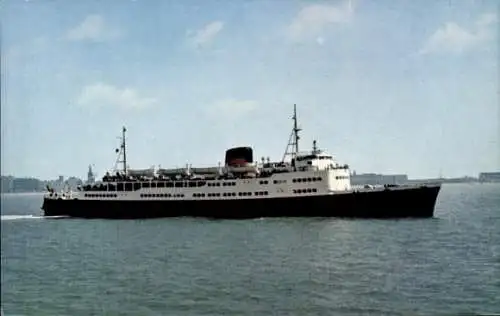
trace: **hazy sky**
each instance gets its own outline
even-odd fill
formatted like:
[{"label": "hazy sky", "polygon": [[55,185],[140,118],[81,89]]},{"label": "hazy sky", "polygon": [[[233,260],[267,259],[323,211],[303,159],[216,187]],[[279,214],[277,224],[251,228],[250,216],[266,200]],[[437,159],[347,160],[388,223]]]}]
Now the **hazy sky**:
[{"label": "hazy sky", "polygon": [[132,168],[184,166],[186,162],[206,166],[223,161],[225,150],[232,146],[251,145],[256,159],[265,156],[280,161],[291,131],[293,103],[297,104],[300,124],[302,128],[301,150],[310,150],[313,141],[358,172],[405,173],[412,177],[460,176],[500,169],[499,58],[499,1],[473,1],[355,0],[351,1],[235,0],[162,1],[158,0],[61,1],[53,0],[3,1],[2,14],[1,173],[50,179],[60,175],[85,177],[89,164],[94,164],[99,177],[114,165],[122,124],[128,127],[128,159]]}]

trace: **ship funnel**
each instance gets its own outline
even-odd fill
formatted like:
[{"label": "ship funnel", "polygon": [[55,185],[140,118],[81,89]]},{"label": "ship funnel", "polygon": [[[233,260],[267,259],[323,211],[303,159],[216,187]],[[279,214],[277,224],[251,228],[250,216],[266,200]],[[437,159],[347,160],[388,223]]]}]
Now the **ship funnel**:
[{"label": "ship funnel", "polygon": [[226,150],[225,160],[225,164],[231,166],[241,165],[245,165],[253,163],[253,151],[251,147],[236,147]]}]

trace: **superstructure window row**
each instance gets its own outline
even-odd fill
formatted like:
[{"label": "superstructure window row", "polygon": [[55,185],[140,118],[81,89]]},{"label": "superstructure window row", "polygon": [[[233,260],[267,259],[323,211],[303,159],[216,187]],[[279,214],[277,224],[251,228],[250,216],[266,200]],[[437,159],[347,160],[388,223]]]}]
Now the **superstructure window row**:
[{"label": "superstructure window row", "polygon": [[257,196],[261,196],[268,195],[268,191],[257,191],[259,192],[255,192],[253,193]]},{"label": "superstructure window row", "polygon": [[91,186],[89,185],[83,187],[84,191],[134,191],[138,190],[142,188],[155,188],[174,187],[178,188],[189,187],[202,187],[206,185],[206,181],[147,181],[145,182],[126,182],[110,183]]},{"label": "superstructure window row", "polygon": [[306,188],[302,189],[295,189],[294,188],[293,193],[297,194],[306,193],[316,193],[317,191],[317,189],[315,188]]},{"label": "superstructure window row", "polygon": [[338,180],[343,179],[349,179],[349,177],[347,176],[337,176],[334,178]]},{"label": "superstructure window row", "polygon": [[111,198],[116,198],[117,196],[117,194],[86,194],[83,196],[93,198],[104,198],[102,197]]},{"label": "superstructure window row", "polygon": [[306,178],[296,178],[292,180],[293,183],[308,182],[313,182],[322,181],[322,177],[310,177]]},{"label": "superstructure window row", "polygon": [[140,197],[145,198],[150,198],[167,197],[184,197],[184,194],[179,194],[161,193],[153,193],[149,194],[140,194]]},{"label": "superstructure window row", "polygon": [[[222,193],[193,193],[192,196],[196,198],[213,197],[217,197],[224,196],[222,197],[238,196],[242,197],[243,196],[252,196],[252,192],[237,192],[239,193],[233,192],[226,192]],[[254,195],[259,196],[263,196],[268,195],[268,191],[258,191],[253,193]]]},{"label": "superstructure window row", "polygon": [[218,186],[216,187],[225,186],[235,186],[236,184],[236,182],[208,182],[208,184],[206,184],[210,187],[213,187]]}]

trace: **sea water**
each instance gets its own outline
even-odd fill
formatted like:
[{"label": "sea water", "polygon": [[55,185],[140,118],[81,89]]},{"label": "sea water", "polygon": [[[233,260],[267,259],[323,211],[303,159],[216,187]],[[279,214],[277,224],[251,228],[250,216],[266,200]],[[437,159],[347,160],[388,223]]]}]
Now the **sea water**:
[{"label": "sea water", "polygon": [[434,219],[379,220],[320,218],[233,220],[217,220],[182,218],[139,220],[88,220],[41,217],[42,195],[2,194],[1,215],[1,302],[4,315],[305,315],[442,315],[500,313],[500,184],[445,184],[438,198]]}]

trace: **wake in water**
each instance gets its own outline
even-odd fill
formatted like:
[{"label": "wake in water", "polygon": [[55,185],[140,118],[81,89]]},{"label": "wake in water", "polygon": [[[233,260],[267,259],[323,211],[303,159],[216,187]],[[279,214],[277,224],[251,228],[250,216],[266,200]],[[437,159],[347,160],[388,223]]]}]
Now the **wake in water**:
[{"label": "wake in water", "polygon": [[7,220],[12,220],[31,219],[47,219],[64,218],[68,216],[48,216],[28,215],[1,215],[1,219],[2,221]]}]

